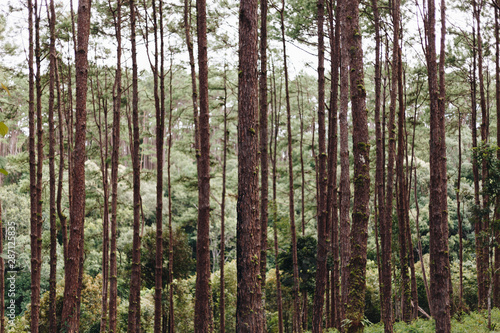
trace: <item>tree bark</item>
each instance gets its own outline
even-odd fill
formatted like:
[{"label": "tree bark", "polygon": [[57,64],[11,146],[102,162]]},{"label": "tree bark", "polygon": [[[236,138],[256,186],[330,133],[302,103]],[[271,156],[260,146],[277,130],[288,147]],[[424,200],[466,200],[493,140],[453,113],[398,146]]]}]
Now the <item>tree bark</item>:
[{"label": "tree bark", "polygon": [[265,290],[266,276],[267,254],[267,249],[268,207],[268,179],[269,175],[268,156],[268,117],[267,72],[267,14],[268,8],[267,0],[261,0],[260,3],[260,59],[259,88],[260,92],[259,99],[260,118],[259,122],[260,142],[260,167],[261,173],[260,214],[261,241],[260,248],[260,270],[262,297],[262,330],[267,332],[267,327],[265,311],[265,303],[266,299]]},{"label": "tree bark", "polygon": [[70,213],[71,221],[70,240],[68,246],[68,256],[65,267],[65,284],[63,308],[61,321],[65,329],[69,332],[77,332],[79,328],[79,319],[77,311],[81,300],[78,296],[80,268],[80,262],[83,257],[84,222],[85,212],[85,167],[86,153],[85,149],[86,123],[86,105],[88,66],[87,56],[90,27],[90,12],[91,0],[80,0],[78,12],[78,40],[76,56],[76,106],[76,128],[74,146],[74,152],[72,170],[72,191],[73,195]]},{"label": "tree bark", "polygon": [[369,161],[369,143],[366,106],[366,91],[364,85],[363,56],[362,44],[359,23],[359,15],[358,2],[349,2],[345,8],[345,12],[347,20],[342,37],[349,52],[350,89],[353,123],[353,146],[354,168],[354,200],[352,220],[351,245],[351,255],[349,263],[349,293],[346,318],[351,321],[347,332],[363,332],[363,326],[365,295],[368,226],[369,214],[369,193],[366,189],[370,188]]},{"label": "tree bark", "polygon": [[258,176],[257,172],[258,134],[256,130],[258,126],[258,68],[257,64],[258,56],[258,4],[257,0],[241,0],[239,10],[239,62],[238,95],[238,188],[237,211],[237,280],[238,284],[236,318],[236,332],[262,332],[261,308],[262,304],[261,298],[260,267],[260,225],[258,215]]},{"label": "tree bark", "polygon": [[[497,146],[500,146],[500,125],[500,47],[499,24],[499,3],[497,0],[494,7],[495,17],[495,53],[495,76],[496,98],[497,122]],[[500,304],[500,246],[495,246],[495,262],[494,285],[494,305],[499,308]],[[500,220],[500,197],[498,197],[495,206],[495,221]],[[500,232],[496,231],[495,234],[495,238],[498,242],[500,239]],[[500,159],[500,149],[497,153],[497,158]]]},{"label": "tree bark", "polygon": [[349,133],[347,117],[348,112],[349,94],[349,75],[348,71],[349,63],[349,57],[347,45],[347,40],[345,36],[347,29],[346,25],[347,21],[346,7],[348,6],[348,1],[344,0],[337,0],[337,6],[340,13],[339,17],[341,38],[340,42],[341,50],[340,60],[341,58],[340,73],[340,110],[339,114],[340,136],[340,155],[341,165],[340,188],[340,235],[341,279],[341,288],[340,323],[346,319],[346,308],[348,300],[349,270],[348,265],[351,251],[349,238],[350,236],[350,221],[349,217],[350,205],[350,190],[349,167],[348,135]]},{"label": "tree bark", "polygon": [[57,262],[57,247],[56,207],[56,192],[55,169],[54,161],[55,157],[55,133],[54,124],[55,74],[57,63],[55,44],[56,35],[55,32],[55,9],[53,0],[50,0],[50,9],[47,9],[49,19],[50,41],[50,54],[49,77],[49,108],[48,112],[49,132],[49,182],[50,192],[49,196],[50,214],[50,266],[49,289],[49,329],[53,332],[57,331],[56,320],[56,284]]},{"label": "tree bark", "polygon": [[210,297],[210,265],[209,232],[210,204],[209,206],[210,188],[209,159],[210,151],[208,93],[208,74],[207,43],[206,0],[197,0],[198,55],[199,73],[200,99],[199,131],[200,149],[200,156],[198,160],[198,218],[197,241],[196,252],[197,250],[197,267],[195,317],[195,332],[208,332],[211,330]]},{"label": "tree bark", "polygon": [[429,208],[430,252],[430,277],[431,281],[430,290],[432,302],[432,314],[436,322],[436,332],[450,332],[451,328],[450,319],[449,280],[450,268],[448,250],[448,228],[446,162],[446,152],[444,118],[445,110],[444,66],[445,46],[445,7],[444,0],[441,1],[441,19],[442,23],[439,66],[439,83],[436,55],[435,10],[434,0],[429,0],[426,24],[426,52],[430,98],[430,187]]},{"label": "tree bark", "polygon": [[132,269],[130,283],[129,310],[128,311],[128,332],[133,333],[140,332],[141,328],[140,321],[141,312],[140,308],[141,272],[141,256],[140,217],[141,207],[140,184],[140,147],[139,124],[138,95],[138,72],[137,61],[136,38],[136,15],[135,0],[131,0],[129,4],[130,6],[131,47],[132,59],[132,123],[133,129],[132,133],[133,141],[132,148],[133,186],[133,222]]},{"label": "tree bark", "polygon": [[281,32],[283,51],[285,82],[285,93],[287,116],[288,157],[289,189],[289,213],[292,248],[293,272],[293,276],[294,284],[293,288],[294,298],[294,329],[300,333],[302,330],[300,323],[300,311],[299,288],[299,278],[297,253],[296,230],[295,220],[294,197],[294,189],[293,182],[294,184],[293,169],[292,147],[291,116],[291,111],[289,89],[289,83],[287,63],[286,47],[284,21],[285,2],[282,0],[282,6],[280,11],[281,25]]},{"label": "tree bark", "polygon": [[318,147],[319,153],[318,178],[317,187],[318,185],[317,224],[317,231],[318,243],[317,247],[316,282],[314,301],[312,333],[317,333],[321,332],[323,324],[323,316],[324,298],[327,269],[327,255],[329,244],[327,241],[327,211],[326,207],[327,193],[326,161],[325,122],[325,88],[324,65],[324,5],[324,0],[318,0],[317,4],[318,32]]},{"label": "tree bark", "polygon": [[117,44],[117,59],[114,86],[113,87],[113,118],[112,141],[111,172],[111,224],[110,255],[110,268],[109,277],[110,281],[109,304],[109,333],[117,333],[117,240],[117,193],[119,154],[120,142],[120,118],[121,96],[122,92],[121,85],[121,0],[117,0],[117,5],[116,10],[112,11],[110,2],[110,9],[113,13],[113,17]]}]

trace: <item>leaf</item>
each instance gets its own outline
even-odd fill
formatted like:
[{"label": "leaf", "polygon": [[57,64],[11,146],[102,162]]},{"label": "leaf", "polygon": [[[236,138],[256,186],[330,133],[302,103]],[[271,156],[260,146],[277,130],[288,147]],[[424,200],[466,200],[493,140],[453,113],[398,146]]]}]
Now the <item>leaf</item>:
[{"label": "leaf", "polygon": [[9,89],[2,83],[0,83],[1,87],[5,90],[6,90],[9,96],[11,96]]},{"label": "leaf", "polygon": [[8,132],[9,128],[6,126],[4,122],[0,122],[0,135],[5,136]]},{"label": "leaf", "polygon": [[3,175],[8,175],[8,173],[5,169],[1,168],[0,169],[0,173],[5,174]]}]

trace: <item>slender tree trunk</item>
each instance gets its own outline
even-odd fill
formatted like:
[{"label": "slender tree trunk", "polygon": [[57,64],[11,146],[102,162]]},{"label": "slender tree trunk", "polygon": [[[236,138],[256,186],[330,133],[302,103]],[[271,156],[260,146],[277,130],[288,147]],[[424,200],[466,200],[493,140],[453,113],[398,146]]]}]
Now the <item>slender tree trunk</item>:
[{"label": "slender tree trunk", "polygon": [[379,270],[381,309],[381,318],[386,328],[385,332],[392,332],[392,321],[388,322],[392,317],[386,318],[385,314],[387,311],[392,312],[391,303],[387,304],[387,299],[384,295],[384,288],[382,272],[383,269],[380,260],[378,234],[378,226],[382,226],[385,220],[385,208],[384,185],[383,179],[384,175],[384,154],[382,136],[380,115],[381,97],[381,86],[380,49],[381,40],[380,37],[380,18],[377,0],[372,0],[372,8],[374,16],[375,40],[376,43],[375,48],[375,104],[376,146],[376,153],[375,200],[375,229],[377,249],[377,259]]},{"label": "slender tree trunk", "polygon": [[340,291],[339,256],[338,229],[339,225],[338,218],[337,179],[338,126],[337,122],[338,102],[339,61],[340,33],[339,11],[337,6],[335,13],[336,17],[334,30],[333,15],[334,2],[331,0],[328,8],[330,32],[330,47],[332,51],[331,72],[332,78],[330,92],[329,127],[328,139],[328,183],[327,206],[329,213],[329,220],[328,225],[330,226],[333,261],[333,268],[331,286],[331,321],[330,325],[340,330],[340,319],[339,315],[340,297]]},{"label": "slender tree trunk", "polygon": [[[163,314],[162,309],[163,267],[163,184],[164,150],[165,117],[164,74],[164,56],[162,2],[159,2],[161,48],[160,53],[161,60],[160,69],[158,67],[158,28],[156,12],[156,3],[153,1],[153,21],[155,38],[154,77],[154,88],[156,116],[156,143],[157,173],[156,196],[156,246],[155,269],[155,315],[154,330],[159,333],[161,331]],[[160,78],[160,96],[158,93],[158,78]],[[169,190],[169,199],[171,194]]]},{"label": "slender tree trunk", "polygon": [[258,4],[257,0],[242,0],[240,4],[239,19],[239,59],[238,102],[238,186],[237,213],[237,280],[238,284],[236,318],[236,332],[261,332],[263,328],[261,314],[261,285],[258,279],[260,274],[260,226],[257,209],[258,205],[258,176],[257,172],[258,134],[256,130],[258,126],[258,68],[257,64],[258,56]]},{"label": "slender tree trunk", "polygon": [[117,240],[117,193],[118,173],[120,138],[120,126],[121,88],[121,0],[117,0],[117,9],[113,11],[110,3],[110,9],[113,13],[117,46],[117,60],[115,76],[115,80],[113,88],[113,119],[112,142],[111,171],[111,228],[110,251],[110,268],[109,277],[110,281],[109,304],[109,333],[117,333]]},{"label": "slender tree trunk", "polygon": [[[277,213],[277,193],[276,189],[277,177],[277,138],[279,130],[279,112],[281,105],[277,108],[276,94],[276,85],[274,63],[272,64],[273,74],[272,80],[273,78],[274,104],[273,111],[274,119],[274,148],[272,154],[273,155],[272,162],[273,196],[273,224],[274,240],[275,262],[277,296],[278,316],[278,332],[283,333],[283,311],[282,296],[280,275],[278,259],[279,249],[278,244],[277,221],[278,218]],[[280,91],[281,93],[281,86]],[[280,99],[281,101],[281,94]]]},{"label": "slender tree trunk", "polygon": [[459,151],[458,158],[458,170],[456,190],[457,210],[458,223],[459,245],[459,299],[458,312],[460,313],[464,310],[463,301],[463,238],[462,219],[460,209],[461,174],[462,156],[461,124],[462,122],[460,108],[458,108],[458,147]]},{"label": "slender tree trunk", "polygon": [[392,312],[392,290],[391,267],[392,229],[393,199],[394,175],[395,147],[396,147],[395,130],[395,118],[397,98],[398,71],[399,53],[399,24],[400,20],[399,15],[399,2],[393,6],[393,26],[394,26],[392,63],[391,76],[390,101],[389,120],[388,128],[389,134],[389,146],[387,170],[387,179],[384,220],[381,224],[381,232],[382,254],[383,261],[382,266],[382,270],[384,293],[384,316],[385,332],[392,332],[393,313]]},{"label": "slender tree trunk", "polygon": [[268,112],[267,79],[267,14],[268,8],[267,0],[261,0],[260,3],[260,49],[259,102],[260,119],[259,121],[260,143],[259,141],[260,149],[261,190],[260,197],[260,225],[261,230],[260,259],[260,269],[262,300],[262,330],[267,332],[267,327],[265,311],[265,303],[266,299],[265,290],[266,276],[267,254],[267,244],[268,238],[267,234],[268,222],[268,179],[269,175],[268,156]]},{"label": "slender tree trunk", "polygon": [[56,35],[55,34],[55,9],[53,0],[50,0],[50,9],[47,9],[49,18],[50,40],[50,54],[49,77],[49,108],[48,112],[49,132],[49,182],[50,192],[49,196],[50,214],[50,266],[49,289],[49,328],[51,332],[57,331],[56,318],[56,284],[57,262],[57,246],[56,207],[56,191],[55,168],[55,133],[54,124],[55,74],[57,63],[55,44]]},{"label": "slender tree trunk", "polygon": [[282,5],[280,13],[281,21],[281,30],[283,50],[284,67],[285,77],[285,94],[287,114],[288,155],[289,191],[289,208],[290,228],[292,240],[293,276],[294,284],[293,288],[294,298],[294,327],[296,331],[301,332],[300,317],[299,290],[299,278],[297,252],[296,231],[295,220],[294,197],[294,188],[292,148],[291,115],[291,111],[289,91],[289,84],[286,49],[284,22],[284,13],[285,5],[284,0],[282,0]]},{"label": "slender tree trunk", "polygon": [[397,61],[394,57],[393,70],[397,71],[398,103],[399,101],[398,114],[398,129],[396,170],[397,184],[397,198],[398,234],[400,253],[401,293],[402,303],[402,320],[409,323],[411,319],[411,305],[412,301],[411,296],[411,289],[409,271],[409,249],[408,244],[409,240],[407,236],[408,232],[406,228],[406,178],[404,174],[405,140],[404,130],[405,114],[403,94],[403,84],[401,58],[401,50],[399,46],[399,32],[400,10],[400,4],[399,0],[394,0],[393,14],[394,34],[394,42],[393,47],[397,49]]},{"label": "slender tree trunk", "polygon": [[447,182],[446,175],[446,152],[444,119],[445,109],[444,65],[445,47],[445,7],[444,0],[441,1],[441,19],[442,23],[439,66],[439,82],[436,55],[435,8],[434,0],[429,0],[426,24],[426,52],[430,98],[430,108],[431,112],[430,125],[430,193],[429,202],[430,256],[430,271],[431,283],[430,290],[432,302],[432,314],[436,322],[436,332],[450,332],[451,328],[450,321],[449,279],[450,269],[448,250]]},{"label": "slender tree trunk", "polygon": [[172,124],[173,102],[173,87],[172,83],[173,73],[173,56],[171,53],[170,60],[169,91],[169,104],[168,143],[167,170],[168,188],[168,206],[169,214],[168,218],[169,240],[169,275],[168,279],[169,291],[169,320],[168,325],[169,329],[169,333],[175,333],[174,301],[173,300],[173,265],[174,261],[173,252],[173,239],[172,216],[172,198],[171,175],[171,160],[172,138]]},{"label": "slender tree trunk", "polygon": [[223,153],[222,188],[221,211],[221,233],[220,256],[220,326],[220,333],[225,333],[225,269],[224,271],[225,265],[225,206],[226,188],[227,144],[228,137],[227,126],[227,79],[226,66],[224,66],[224,134]]},{"label": "slender tree trunk", "polygon": [[301,108],[300,98],[301,94],[300,83],[298,77],[296,81],[297,83],[297,110],[299,115],[300,123],[300,138],[299,147],[300,153],[301,179],[301,226],[302,236],[305,236],[305,176],[304,163],[303,148],[304,124],[304,119],[303,108]]},{"label": "slender tree trunk", "polygon": [[[495,49],[496,53],[495,60],[495,74],[496,96],[497,124],[497,146],[500,146],[500,75],[500,47],[499,24],[499,2],[497,1],[494,6],[495,16]],[[494,291],[494,305],[499,308],[500,304],[500,246],[495,246],[495,258]],[[497,197],[495,208],[495,221],[500,220],[500,197]],[[495,234],[495,238],[497,242],[500,240],[500,232],[496,231]],[[500,159],[500,149],[497,153],[497,158]]]},{"label": "slender tree trunk", "polygon": [[326,160],[325,121],[325,92],[324,59],[324,0],[318,0],[317,4],[318,30],[318,148],[319,152],[318,179],[318,200],[317,213],[318,217],[317,230],[318,236],[316,274],[316,284],[314,300],[313,321],[312,332],[321,332],[323,324],[323,316],[324,298],[327,269],[327,256],[329,244],[327,241],[327,211],[326,207],[327,193]]},{"label": "slender tree trunk", "polygon": [[208,93],[208,74],[207,43],[206,0],[197,0],[198,55],[199,73],[200,97],[199,132],[200,138],[200,156],[198,159],[198,201],[199,205],[198,214],[197,247],[197,267],[195,317],[195,332],[210,332],[212,324],[211,322],[210,299],[210,261],[209,238],[209,213],[210,207],[209,203],[210,189],[209,158],[210,151]]},{"label": "slender tree trunk", "polygon": [[349,64],[350,90],[352,110],[353,126],[354,187],[354,202],[352,220],[351,245],[351,255],[349,263],[349,291],[346,318],[351,320],[347,332],[362,332],[364,313],[367,248],[369,209],[369,190],[370,185],[369,164],[369,143],[366,106],[366,91],[364,85],[363,56],[362,44],[359,23],[359,11],[357,2],[349,2],[345,8],[345,13],[348,19],[342,38],[349,50]]},{"label": "slender tree trunk", "polygon": [[347,117],[348,112],[349,94],[349,75],[348,71],[349,63],[349,57],[347,45],[347,39],[345,39],[347,19],[346,8],[349,2],[345,0],[337,0],[337,7],[340,12],[339,18],[341,39],[340,42],[341,49],[340,82],[340,111],[339,115],[340,135],[340,153],[341,167],[340,190],[340,239],[341,275],[341,291],[340,322],[346,320],[346,310],[348,299],[349,272],[348,265],[351,253],[350,244],[350,221],[349,217],[350,205],[350,190],[349,167],[348,133],[349,133]]},{"label": "slender tree trunk", "polygon": [[78,42],[76,56],[76,68],[78,69],[76,73],[76,125],[74,153],[72,169],[72,189],[73,195],[70,213],[71,223],[70,240],[68,246],[68,256],[65,267],[65,282],[64,299],[62,317],[63,328],[70,332],[77,332],[79,327],[79,321],[78,312],[80,301],[78,289],[80,289],[79,282],[81,262],[83,255],[84,224],[85,210],[85,167],[86,153],[85,149],[86,123],[87,67],[88,63],[87,59],[88,43],[90,28],[90,0],[80,0],[78,12]]},{"label": "slender tree trunk", "polygon": [[196,77],[195,62],[194,55],[193,44],[191,40],[190,30],[191,26],[190,17],[191,17],[190,12],[190,0],[184,0],[184,24],[186,43],[188,51],[190,67],[192,88],[193,117],[194,121],[194,146],[196,153],[196,158],[200,157],[199,156],[199,137],[198,114],[198,98],[196,81]]},{"label": "slender tree trunk", "polygon": [[133,129],[132,134],[133,138],[132,153],[133,179],[133,222],[132,269],[130,283],[129,310],[128,311],[128,332],[133,333],[140,332],[140,304],[141,274],[141,252],[140,223],[141,198],[140,195],[140,147],[139,124],[138,95],[138,73],[136,43],[136,13],[135,0],[130,0],[130,7],[131,44],[132,60],[132,123]]},{"label": "slender tree trunk", "polygon": [[[481,262],[479,263],[478,270],[482,270],[484,280],[479,285],[480,292],[479,303],[479,309],[487,309],[487,297],[489,285],[489,230],[489,219],[488,206],[489,196],[483,191],[482,210],[484,213],[480,213],[481,234],[479,235],[482,254],[480,258]],[[484,87],[483,62],[482,42],[480,18],[481,18],[482,2],[478,4],[473,0],[473,10],[475,17],[475,21],[477,29],[477,58],[480,99],[480,103],[482,119],[481,124],[481,140],[484,145],[486,145],[488,140],[487,132],[488,130],[486,101]],[[487,160],[483,160],[482,167],[482,187],[484,188],[488,174]]]}]

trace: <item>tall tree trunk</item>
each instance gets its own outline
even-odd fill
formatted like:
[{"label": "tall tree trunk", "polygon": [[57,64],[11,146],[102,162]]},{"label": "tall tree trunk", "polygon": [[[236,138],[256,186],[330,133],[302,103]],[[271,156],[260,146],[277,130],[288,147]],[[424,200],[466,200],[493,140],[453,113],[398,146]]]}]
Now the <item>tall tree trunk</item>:
[{"label": "tall tree trunk", "polygon": [[294,299],[294,329],[300,333],[302,331],[300,323],[299,285],[299,277],[297,253],[296,231],[295,220],[294,197],[294,189],[293,182],[294,184],[293,169],[292,147],[291,116],[291,111],[289,89],[289,83],[287,61],[285,36],[284,19],[285,2],[282,0],[282,6],[280,11],[281,25],[281,33],[283,49],[284,72],[285,74],[285,93],[287,116],[288,155],[289,190],[289,213],[292,248],[293,272],[293,277],[294,283],[293,287]]},{"label": "tall tree trunk", "polygon": [[237,211],[237,280],[238,284],[236,318],[236,332],[262,332],[261,305],[261,285],[258,279],[260,274],[260,225],[258,217],[258,176],[257,172],[258,134],[256,130],[258,126],[258,68],[257,64],[258,56],[258,4],[257,0],[242,0],[240,4],[239,19],[239,67],[238,90],[238,188]]},{"label": "tall tree trunk", "polygon": [[330,93],[330,101],[328,135],[328,182],[327,205],[331,238],[333,262],[333,268],[331,286],[331,321],[330,325],[338,329],[341,327],[339,314],[340,296],[339,284],[340,280],[339,268],[338,217],[337,183],[338,127],[337,121],[338,103],[339,60],[340,32],[339,11],[337,6],[335,13],[336,17],[334,30],[333,15],[333,11],[334,5],[333,0],[329,2],[328,10],[330,31],[330,47],[332,51],[331,71],[332,75]]},{"label": "tall tree trunk", "polygon": [[49,77],[49,108],[48,112],[49,132],[49,182],[50,192],[49,196],[50,216],[50,266],[49,289],[49,330],[53,332],[57,331],[56,316],[56,289],[57,257],[57,238],[56,215],[56,191],[55,168],[55,133],[54,124],[55,74],[57,63],[55,44],[56,35],[55,32],[55,10],[54,1],[50,0],[50,9],[47,9],[49,18],[50,40],[50,54]]},{"label": "tall tree trunk", "polygon": [[[281,105],[280,101],[280,107],[277,107],[276,94],[276,85],[274,63],[272,64],[273,74],[273,83],[274,101],[273,114],[274,120],[273,124],[274,128],[274,148],[272,154],[273,155],[272,162],[273,195],[273,225],[274,239],[275,261],[276,282],[278,314],[278,332],[283,333],[283,310],[281,286],[280,273],[279,269],[278,256],[279,249],[278,244],[277,221],[278,218],[277,213],[277,194],[276,190],[277,176],[277,138],[279,130],[279,112]],[[281,92],[281,86],[280,88],[280,94]]]},{"label": "tall tree trunk", "polygon": [[168,320],[169,333],[175,333],[174,305],[173,296],[173,289],[172,285],[173,281],[173,265],[174,261],[173,252],[173,239],[172,216],[172,198],[171,175],[171,161],[172,139],[172,123],[173,101],[173,88],[172,84],[173,72],[173,56],[171,53],[170,60],[169,91],[169,104],[168,143],[167,170],[168,188],[168,207],[169,213],[168,218],[169,240],[169,274],[168,278],[169,302],[169,322]]},{"label": "tall tree trunk", "polygon": [[[482,254],[480,258],[481,262],[479,263],[478,270],[482,270],[484,280],[479,283],[480,295],[479,300],[479,309],[486,309],[487,305],[489,281],[489,230],[489,213],[487,213],[489,204],[489,197],[487,193],[483,191],[482,212],[480,215],[481,234],[479,235]],[[480,99],[480,103],[482,119],[481,124],[481,140],[484,145],[486,145],[488,140],[487,132],[488,130],[486,101],[484,87],[483,62],[481,27],[480,21],[483,2],[477,3],[473,0],[473,10],[475,17],[475,21],[477,29],[477,58]],[[487,160],[483,160],[482,167],[482,187],[484,188],[488,174]]]},{"label": "tall tree trunk", "polygon": [[463,301],[463,238],[462,219],[460,209],[461,174],[462,158],[462,150],[461,127],[462,120],[461,117],[460,108],[458,108],[458,147],[459,151],[458,158],[458,170],[456,190],[457,211],[458,223],[459,245],[459,297],[458,312],[460,313],[464,310]]},{"label": "tall tree trunk", "polygon": [[[155,332],[160,332],[162,327],[162,308],[163,270],[163,184],[164,150],[165,116],[164,61],[163,23],[162,10],[162,1],[159,2],[160,30],[160,55],[161,59],[160,70],[158,67],[158,28],[156,10],[156,2],[153,0],[153,20],[155,39],[154,74],[154,94],[156,114],[156,145],[157,173],[156,196],[156,245],[155,268],[155,315],[154,328]],[[158,93],[158,78],[160,79],[160,97]],[[171,194],[169,190],[169,199]]]},{"label": "tall tree trunk", "polygon": [[[495,16],[495,49],[496,53],[495,60],[495,75],[496,97],[497,123],[497,146],[500,146],[500,75],[500,47],[499,24],[499,17],[500,4],[497,0],[494,6]],[[494,294],[494,305],[499,308],[500,304],[500,246],[496,246],[495,249]],[[500,220],[500,197],[498,197],[495,206],[495,221]],[[500,241],[500,232],[496,231],[495,236],[496,242]],[[497,153],[497,158],[500,159],[500,149]]]},{"label": "tall tree trunk", "polygon": [[384,218],[383,223],[381,223],[382,263],[382,267],[384,307],[384,320],[385,332],[392,332],[393,313],[392,312],[392,292],[391,263],[392,232],[393,199],[394,177],[394,167],[396,142],[395,135],[395,118],[397,98],[398,71],[399,53],[399,24],[400,20],[399,15],[399,2],[396,0],[398,4],[394,4],[393,13],[393,47],[391,77],[390,99],[389,122],[388,126],[389,138],[389,146],[387,170],[387,178]]},{"label": "tall tree trunk", "polygon": [[337,7],[340,12],[339,18],[341,39],[340,41],[341,51],[340,60],[341,58],[340,71],[340,110],[339,114],[340,136],[340,155],[341,165],[340,188],[340,236],[341,278],[341,290],[340,321],[343,322],[346,317],[346,310],[348,299],[349,272],[348,265],[351,251],[349,238],[350,236],[350,221],[349,217],[350,205],[350,190],[349,167],[348,135],[349,133],[347,117],[348,112],[349,94],[349,75],[348,71],[349,63],[349,55],[347,45],[347,39],[345,39],[347,19],[346,8],[348,4],[348,0],[337,0]]},{"label": "tall tree trunk", "polygon": [[324,0],[318,0],[317,4],[318,30],[318,148],[319,152],[318,179],[318,194],[317,217],[318,215],[317,226],[318,243],[317,247],[316,282],[314,301],[312,332],[322,332],[324,299],[327,269],[327,256],[329,243],[327,241],[327,211],[326,207],[327,193],[326,162],[325,121],[325,92],[324,59]]},{"label": "tall tree trunk", "polygon": [[195,332],[199,333],[211,331],[210,290],[210,260],[209,237],[210,207],[209,199],[210,197],[210,182],[209,165],[210,143],[209,113],[208,96],[208,74],[207,41],[206,0],[197,0],[198,55],[199,73],[200,99],[199,132],[200,138],[200,156],[198,160],[198,222],[196,250],[197,252],[197,267],[195,317]]},{"label": "tall tree trunk", "polygon": [[385,208],[384,185],[383,179],[384,177],[384,154],[382,136],[380,115],[381,97],[381,85],[380,48],[381,44],[380,31],[380,17],[377,0],[372,0],[372,8],[374,17],[375,39],[375,115],[376,158],[375,195],[376,199],[374,203],[375,207],[375,226],[377,249],[377,261],[379,269],[381,308],[381,317],[387,332],[391,332],[392,326],[392,317],[386,318],[385,313],[387,311],[392,312],[391,305],[386,303],[387,299],[384,295],[384,288],[382,272],[383,268],[379,259],[380,258],[378,240],[378,226],[382,226],[385,220]]},{"label": "tall tree trunk", "polygon": [[119,154],[120,144],[120,118],[121,96],[122,92],[121,85],[121,0],[117,0],[117,8],[113,10],[110,2],[110,9],[113,13],[113,17],[117,44],[116,66],[115,79],[113,89],[113,118],[112,141],[111,172],[111,224],[110,255],[110,268],[109,277],[110,281],[109,304],[109,333],[117,333],[117,240],[117,193]]},{"label": "tall tree trunk", "polygon": [[136,13],[135,0],[130,0],[130,7],[131,46],[132,60],[132,123],[133,129],[132,134],[133,138],[132,153],[133,181],[133,222],[132,269],[130,283],[129,310],[128,311],[128,332],[133,333],[140,332],[140,315],[141,265],[140,212],[141,208],[140,183],[140,147],[139,124],[138,95],[138,73],[136,43]]},{"label": "tall tree trunk", "polygon": [[435,10],[434,0],[429,0],[426,24],[426,52],[430,98],[430,193],[429,202],[430,256],[430,273],[431,283],[430,290],[432,302],[432,314],[436,322],[436,332],[450,332],[451,328],[450,319],[449,280],[450,268],[448,250],[447,184],[446,173],[446,152],[444,119],[445,111],[444,63],[445,49],[445,7],[444,0],[441,1],[441,35],[439,67],[439,83],[436,55]]},{"label": "tall tree trunk", "polygon": [[81,262],[83,255],[84,224],[85,210],[85,168],[86,152],[85,148],[86,124],[86,105],[88,66],[87,56],[90,27],[90,0],[80,0],[78,12],[78,40],[75,65],[77,69],[76,74],[76,126],[72,172],[72,189],[73,195],[70,213],[71,223],[70,240],[68,246],[68,256],[65,267],[65,282],[64,299],[62,317],[63,328],[70,332],[77,332],[79,328],[79,321],[78,312],[80,301],[78,290],[82,288],[79,286]]},{"label": "tall tree trunk", "polygon": [[348,19],[343,30],[342,39],[349,50],[349,65],[350,89],[353,123],[353,146],[354,168],[354,200],[352,220],[351,245],[351,255],[349,263],[349,293],[346,317],[351,321],[347,332],[362,332],[364,315],[367,247],[369,210],[369,193],[366,189],[370,188],[369,161],[369,143],[366,106],[366,91],[364,85],[363,56],[362,43],[359,24],[359,11],[357,2],[349,2],[344,10]]},{"label": "tall tree trunk", "polygon": [[404,159],[406,151],[405,146],[404,124],[405,120],[405,112],[403,90],[403,83],[401,57],[401,50],[399,46],[399,40],[400,4],[399,0],[395,0],[393,9],[394,39],[393,47],[397,49],[397,62],[394,58],[393,69],[397,71],[397,78],[398,100],[399,104],[398,111],[398,129],[396,170],[397,184],[397,207],[398,225],[399,229],[398,234],[400,253],[401,294],[402,304],[402,320],[409,323],[411,319],[411,315],[412,311],[411,306],[412,301],[411,296],[411,289],[409,271],[409,251],[411,250],[408,246],[409,240],[407,236],[408,232],[406,228],[406,214],[407,210],[406,205],[406,178],[404,172]]},{"label": "tall tree trunk", "polygon": [[262,300],[262,330],[267,331],[265,308],[266,295],[265,294],[266,271],[267,259],[267,249],[268,207],[268,178],[269,174],[268,157],[268,122],[267,67],[267,14],[268,8],[267,0],[260,0],[260,52],[259,99],[260,118],[259,122],[260,142],[259,141],[260,149],[261,190],[260,197],[260,225],[261,230],[260,259],[260,269]]},{"label": "tall tree trunk", "polygon": [[227,81],[226,64],[224,67],[224,130],[223,155],[222,186],[221,213],[221,233],[220,256],[220,326],[220,333],[225,333],[225,268],[225,206],[226,188],[227,144],[228,137],[227,126]]}]

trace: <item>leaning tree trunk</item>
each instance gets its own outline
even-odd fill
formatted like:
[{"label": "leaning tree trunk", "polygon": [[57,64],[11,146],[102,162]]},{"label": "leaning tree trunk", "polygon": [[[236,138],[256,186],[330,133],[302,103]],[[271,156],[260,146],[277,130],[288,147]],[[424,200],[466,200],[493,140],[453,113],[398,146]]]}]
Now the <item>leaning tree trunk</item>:
[{"label": "leaning tree trunk", "polygon": [[441,1],[441,19],[442,23],[439,66],[439,83],[437,73],[435,23],[435,7],[434,0],[428,0],[428,10],[426,24],[426,52],[430,98],[430,192],[429,203],[430,257],[430,275],[431,283],[430,290],[432,302],[432,313],[436,323],[436,332],[451,332],[450,316],[449,283],[450,268],[448,248],[447,186],[446,169],[445,120],[445,104],[446,106],[444,79],[445,33],[445,7],[444,0]]},{"label": "leaning tree trunk", "polygon": [[239,67],[238,90],[238,190],[237,209],[237,277],[238,287],[237,294],[236,327],[237,332],[262,332],[261,305],[261,285],[258,279],[260,272],[260,226],[258,216],[258,175],[256,171],[258,158],[258,135],[257,131],[258,123],[258,69],[257,65],[258,29],[257,0],[242,0],[240,4],[239,19]]},{"label": "leaning tree trunk", "polygon": [[77,311],[81,300],[77,297],[79,288],[80,266],[83,255],[84,224],[85,210],[85,168],[86,152],[85,148],[86,138],[86,117],[87,71],[88,63],[87,58],[88,44],[90,29],[90,0],[80,0],[78,12],[78,40],[76,56],[76,97],[76,130],[74,140],[74,155],[72,159],[72,202],[70,210],[71,225],[70,236],[70,240],[68,244],[68,256],[65,266],[65,281],[64,300],[61,320],[64,329],[68,332],[78,332],[79,328],[79,319]]}]

